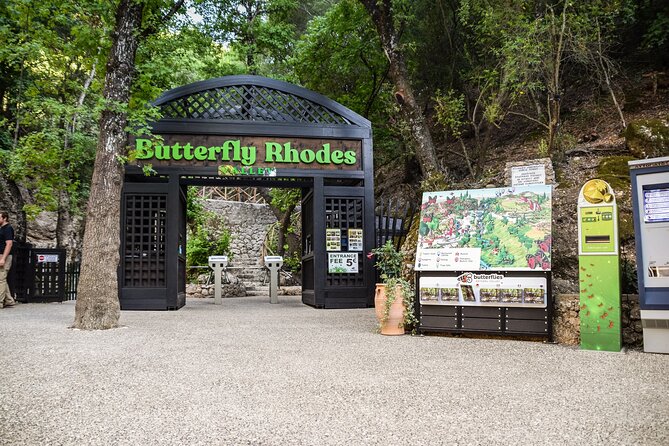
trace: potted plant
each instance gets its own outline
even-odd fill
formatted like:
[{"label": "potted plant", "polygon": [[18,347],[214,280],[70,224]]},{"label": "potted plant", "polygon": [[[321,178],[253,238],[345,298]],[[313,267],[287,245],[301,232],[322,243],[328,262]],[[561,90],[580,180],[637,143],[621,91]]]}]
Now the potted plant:
[{"label": "potted plant", "polygon": [[368,258],[375,259],[375,267],[379,270],[382,283],[376,284],[375,297],[375,308],[381,334],[388,335],[403,335],[406,328],[412,328],[417,322],[414,312],[414,290],[410,283],[401,277],[402,264],[404,260],[403,255],[396,250],[390,239],[382,246],[374,249],[368,254]]}]

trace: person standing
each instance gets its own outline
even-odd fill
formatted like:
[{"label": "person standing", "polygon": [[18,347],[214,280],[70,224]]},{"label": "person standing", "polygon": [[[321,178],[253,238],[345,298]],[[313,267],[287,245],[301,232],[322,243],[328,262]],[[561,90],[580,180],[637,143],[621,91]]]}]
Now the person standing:
[{"label": "person standing", "polygon": [[0,214],[0,308],[14,306],[15,302],[13,298],[7,281],[7,277],[12,264],[12,252],[14,237],[14,232],[13,228],[9,223],[9,216],[7,212],[2,211]]}]

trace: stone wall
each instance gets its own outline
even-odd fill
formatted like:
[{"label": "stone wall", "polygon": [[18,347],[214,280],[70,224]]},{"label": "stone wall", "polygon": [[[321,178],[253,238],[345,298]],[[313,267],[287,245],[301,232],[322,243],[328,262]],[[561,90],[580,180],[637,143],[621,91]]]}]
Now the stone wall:
[{"label": "stone wall", "polygon": [[[558,294],[555,298],[554,307],[553,332],[555,341],[561,344],[572,345],[580,345],[579,294]],[[627,295],[623,294],[621,299],[622,311],[621,318],[623,330],[623,347],[638,349],[643,347],[643,336],[640,316],[639,295]]]},{"label": "stone wall", "polygon": [[[262,247],[270,225],[275,224],[277,220],[268,205],[216,200],[206,200],[204,204],[205,209],[221,216],[224,221],[224,226],[231,231],[232,237],[230,249],[232,254],[230,266],[262,266]],[[234,271],[234,274],[240,275],[240,271]]]}]

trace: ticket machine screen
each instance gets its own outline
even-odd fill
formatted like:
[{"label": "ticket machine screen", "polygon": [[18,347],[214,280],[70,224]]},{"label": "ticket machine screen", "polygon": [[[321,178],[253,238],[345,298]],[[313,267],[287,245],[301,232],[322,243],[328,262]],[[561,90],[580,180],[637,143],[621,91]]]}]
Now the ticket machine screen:
[{"label": "ticket machine screen", "polygon": [[669,184],[665,184],[661,185],[647,185],[643,186],[643,199],[644,223],[665,223],[669,222]]}]

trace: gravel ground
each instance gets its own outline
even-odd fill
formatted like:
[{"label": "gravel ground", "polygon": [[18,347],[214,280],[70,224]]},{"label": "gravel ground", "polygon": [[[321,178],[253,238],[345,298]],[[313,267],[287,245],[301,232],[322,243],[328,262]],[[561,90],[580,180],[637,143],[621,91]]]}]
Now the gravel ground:
[{"label": "gravel ground", "polygon": [[619,445],[669,445],[669,355],[595,352],[536,342],[429,336],[385,337],[375,333],[374,309],[348,310],[318,310],[302,305],[297,296],[282,296],[278,305],[270,305],[266,297],[225,299],[222,306],[213,306],[213,299],[189,299],[187,306],[176,312],[121,312],[122,329],[91,332],[68,329],[73,319],[74,304],[23,304],[0,311],[0,445],[358,445],[522,444]]}]

